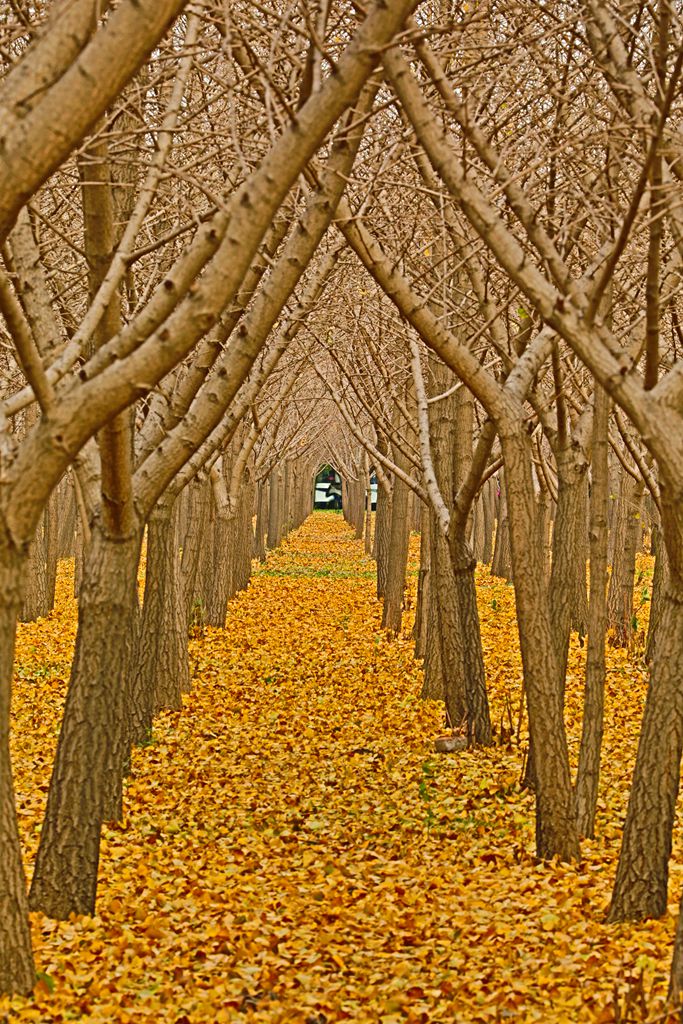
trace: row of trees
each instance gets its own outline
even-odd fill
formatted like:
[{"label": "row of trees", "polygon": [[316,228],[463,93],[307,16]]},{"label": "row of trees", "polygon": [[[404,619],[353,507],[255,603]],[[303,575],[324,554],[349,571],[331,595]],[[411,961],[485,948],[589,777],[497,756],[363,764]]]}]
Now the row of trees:
[{"label": "row of trees", "polygon": [[[26,992],[35,980],[9,755],[9,708],[15,622],[51,607],[56,559],[76,541],[80,627],[29,905],[58,917],[94,909],[101,822],[117,814],[131,745],[145,736],[157,709],[177,706],[189,684],[185,638],[192,619],[223,624],[228,598],[247,582],[252,547],[259,558],[311,510],[313,478],[322,462],[333,461],[345,479],[345,512],[377,559],[384,626],[399,631],[409,527],[420,524],[423,536],[416,651],[425,658],[425,694],[444,700],[450,722],[474,744],[490,743],[491,729],[474,585],[476,555],[514,580],[531,742],[528,779],[536,794],[538,856],[578,858],[581,836],[593,835],[599,776],[607,623],[627,641],[632,619],[633,562],[646,512],[657,551],[649,689],[610,916],[616,921],[664,914],[683,732],[680,678],[683,654],[683,400],[679,298],[682,249],[681,14],[673,4],[484,0],[472,6],[436,0],[378,0],[360,8],[343,0],[295,4],[172,0],[56,0],[13,4],[0,14],[2,161],[0,168],[0,310],[3,320],[0,523],[0,989]],[[584,730],[577,783],[571,777],[563,713],[568,643],[573,627],[588,635]],[[135,572],[147,530],[147,578],[142,613],[138,609]],[[380,481],[374,537],[368,513],[370,469]],[[672,990],[683,986],[683,948],[676,948]]]}]

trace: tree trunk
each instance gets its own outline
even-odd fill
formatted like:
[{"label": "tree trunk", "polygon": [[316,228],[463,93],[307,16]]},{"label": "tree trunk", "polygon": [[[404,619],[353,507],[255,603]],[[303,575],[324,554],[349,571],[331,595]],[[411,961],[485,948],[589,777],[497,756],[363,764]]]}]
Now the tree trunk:
[{"label": "tree trunk", "polygon": [[268,501],[267,481],[260,481],[257,486],[257,510],[254,543],[254,555],[262,564],[266,558],[266,544],[265,539],[267,515]]},{"label": "tree trunk", "polygon": [[480,493],[475,503],[473,511],[473,528],[472,545],[475,561],[479,562],[483,562],[483,557],[485,542],[484,538],[485,534],[485,528],[483,508],[483,497]]},{"label": "tree trunk", "polygon": [[153,716],[164,708],[179,709],[182,705],[182,694],[190,690],[186,621],[182,611],[182,590],[179,577],[179,553],[177,539],[178,501],[170,505],[162,500],[153,511],[148,522],[146,575],[140,635],[138,665],[134,686],[135,726],[135,742],[144,742],[150,735]]},{"label": "tree trunk", "polygon": [[372,497],[370,484],[368,481],[365,491],[365,506],[364,529],[364,550],[366,555],[370,556],[372,552]]},{"label": "tree trunk", "polygon": [[[448,542],[451,567],[453,573],[460,634],[461,657],[467,712],[467,732],[469,744],[491,745],[492,734],[478,609],[477,605],[475,576],[476,562],[469,541],[471,528],[472,506],[459,510],[458,516],[452,511]],[[469,479],[473,457],[474,401],[471,392],[463,385],[457,391],[455,401],[454,491],[457,495]]]},{"label": "tree trunk", "polygon": [[586,472],[580,485],[580,491],[577,501],[577,519],[578,525],[576,570],[573,574],[572,579],[571,612],[571,630],[577,633],[582,644],[588,628],[588,592],[586,582],[589,553],[589,490],[588,475]]},{"label": "tree trunk", "polygon": [[101,828],[113,773],[121,771],[122,765],[112,765],[117,751],[123,750],[124,704],[130,692],[126,679],[134,653],[130,648],[132,620],[137,606],[137,572],[142,532],[140,528],[129,539],[110,541],[95,522],[79,597],[79,625],[66,705],[48,795],[48,801],[30,893],[30,907],[62,920],[72,913],[93,914],[95,906]]},{"label": "tree trunk", "polygon": [[627,646],[633,633],[633,603],[635,562],[640,536],[640,511],[644,487],[643,482],[635,480],[623,471],[620,483],[619,503],[615,533],[613,565],[608,595],[608,614],[609,626],[614,632],[614,642],[618,645]]},{"label": "tree trunk", "polygon": [[668,561],[666,548],[661,536],[661,529],[657,526],[653,526],[652,537],[652,544],[655,560],[651,597],[645,660],[650,663],[654,660],[661,617],[662,597],[668,577]]},{"label": "tree trunk", "polygon": [[[431,566],[431,546],[430,509],[428,505],[423,504],[421,520],[420,543],[420,567],[419,571],[415,621],[413,634],[415,642],[414,656],[417,660],[425,658],[428,615]],[[423,690],[422,696],[427,697]]]},{"label": "tree trunk", "polygon": [[59,535],[60,507],[62,503],[62,497],[57,488],[51,495],[46,510],[46,585],[48,614],[55,607],[56,582],[59,556]]},{"label": "tree trunk", "polygon": [[366,491],[362,476],[358,481],[354,481],[354,496],[353,509],[355,533],[355,539],[360,540],[364,538],[365,522],[365,499]]},{"label": "tree trunk", "polygon": [[588,838],[594,838],[603,730],[605,674],[605,636],[607,624],[606,590],[607,584],[608,510],[609,503],[608,442],[609,398],[599,384],[595,382],[590,509],[590,595],[582,732],[576,787],[578,829],[580,834]]},{"label": "tree trunk", "polygon": [[204,623],[204,608],[200,574],[202,555],[212,534],[212,525],[210,521],[210,508],[213,498],[209,482],[205,480],[195,484],[189,484],[189,512],[186,532],[183,539],[183,545],[180,574],[182,589],[182,599],[185,611],[187,625],[194,622]]},{"label": "tree trunk", "polygon": [[674,950],[672,960],[669,983],[668,1000],[679,1009],[678,1020],[680,1020],[680,1008],[683,1001],[683,898],[679,907],[675,939]]},{"label": "tree trunk", "polygon": [[558,500],[553,532],[553,548],[549,600],[559,675],[563,693],[567,667],[568,651],[576,592],[580,584],[577,576],[582,578],[584,591],[586,574],[585,557],[582,562],[581,553],[584,547],[585,521],[585,510],[583,498],[588,462],[581,447],[569,441],[565,446],[555,451],[558,475]]},{"label": "tree trunk", "polygon": [[[236,518],[233,557],[233,591],[231,597],[248,586],[251,577],[252,559],[252,553],[254,546],[254,536],[252,524],[252,513],[254,502],[254,484],[251,470],[247,467],[244,471],[239,495],[238,508]],[[292,527],[298,525],[293,514]]]},{"label": "tree trunk", "polygon": [[9,745],[11,692],[16,624],[22,597],[23,558],[4,540],[1,551],[0,574],[0,993],[28,994],[35,983],[35,971],[32,952],[26,886],[18,828]]},{"label": "tree trunk", "polygon": [[683,746],[683,688],[680,684],[683,673],[683,586],[671,575],[663,595],[662,612],[655,657],[652,666],[616,877],[608,921],[639,920],[662,916],[667,910],[668,865],[671,852],[673,822],[679,785],[680,763]]},{"label": "tree trunk", "polygon": [[378,599],[384,598],[386,592],[389,558],[392,515],[392,494],[381,483],[378,489],[375,518],[375,533],[374,542],[376,550],[377,576],[377,595]]},{"label": "tree trunk", "polygon": [[75,537],[77,513],[73,477],[70,472],[63,480],[58,491],[59,500],[57,517],[58,527],[57,551],[56,555],[57,560],[74,556],[75,550]]},{"label": "tree trunk", "polygon": [[539,488],[536,499],[543,560],[545,579],[549,581],[552,561],[551,554],[552,547],[551,534],[551,519],[550,494],[541,474],[539,478]]},{"label": "tree trunk", "polygon": [[489,479],[485,484],[482,490],[482,501],[484,532],[484,541],[481,560],[485,565],[490,565],[492,557],[494,516],[495,480]]},{"label": "tree trunk", "polygon": [[[409,490],[407,485],[396,476],[394,480],[391,507],[391,520],[387,572],[382,619],[382,627],[391,633],[398,634],[401,629],[409,539],[409,523],[408,518]],[[407,470],[406,460],[400,453],[395,460],[401,469]]]},{"label": "tree trunk", "polygon": [[512,571],[510,547],[510,540],[505,473],[501,471],[499,475],[499,485],[500,491],[498,497],[497,519],[494,549],[491,564],[491,574],[509,581],[512,579]]},{"label": "tree trunk", "polygon": [[427,601],[424,646],[423,685],[420,695],[422,699],[445,700],[445,687],[442,660],[441,627],[438,597],[435,593],[436,583],[435,579],[437,555],[436,548],[436,533],[439,528],[435,521],[434,511],[430,508],[429,513],[429,527],[428,536],[430,552],[429,557],[429,565],[428,588],[425,596]]},{"label": "tree trunk", "polygon": [[269,473],[269,506],[267,546],[271,551],[279,547],[282,539],[281,491],[282,491],[280,470],[276,467]]},{"label": "tree trunk", "polygon": [[[431,695],[442,689],[449,721],[452,729],[467,729],[468,711],[466,692],[466,671],[463,656],[463,629],[459,614],[459,606],[456,580],[449,543],[440,529],[433,513],[430,532],[433,538],[430,595],[435,607],[430,626],[436,629],[436,640],[439,646],[438,659],[425,662],[425,687]],[[440,673],[442,682],[427,679],[428,674],[437,669]]]},{"label": "tree trunk", "polygon": [[456,524],[452,522],[449,544],[452,571],[454,575],[460,630],[461,655],[464,673],[464,686],[466,699],[468,740],[470,744],[487,745],[492,744],[492,734],[479,616],[476,598],[475,568],[476,562],[467,540],[459,532]]},{"label": "tree trunk", "polygon": [[[462,648],[462,630],[458,612],[458,598],[449,544],[436,513],[432,510],[430,514],[430,536],[431,544],[429,601],[423,695],[436,699],[441,697],[445,700],[448,718],[452,728],[459,729],[467,726],[467,705],[465,691],[465,672]],[[455,379],[453,373],[440,361],[430,355],[430,368],[432,397],[446,394],[428,408],[429,430],[432,460],[438,489],[447,507],[451,509],[456,488],[457,457],[456,452],[456,397],[450,392]]]},{"label": "tree trunk", "polygon": [[28,557],[26,562],[24,596],[20,616],[21,622],[30,622],[46,616],[51,609],[48,593],[48,581],[47,550],[48,542],[47,507],[40,518],[34,537],[30,543]]},{"label": "tree trunk", "polygon": [[206,596],[205,624],[218,628],[224,628],[228,602],[233,593],[235,517],[217,509],[215,513],[213,534],[212,567],[210,578],[206,581],[207,587]]},{"label": "tree trunk", "polygon": [[543,859],[558,856],[563,860],[578,859],[579,853],[574,797],[570,773],[567,743],[563,714],[563,689],[558,667],[543,569],[542,549],[539,535],[531,463],[530,441],[526,435],[502,430],[500,434],[504,457],[511,546],[516,599],[516,609],[529,713],[529,729],[534,751],[536,810],[536,854]]}]

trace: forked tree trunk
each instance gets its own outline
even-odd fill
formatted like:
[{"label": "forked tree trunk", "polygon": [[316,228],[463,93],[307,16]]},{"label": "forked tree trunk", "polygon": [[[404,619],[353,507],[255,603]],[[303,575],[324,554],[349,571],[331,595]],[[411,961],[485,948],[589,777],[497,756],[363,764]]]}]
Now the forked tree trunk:
[{"label": "forked tree trunk", "polygon": [[608,444],[609,398],[599,384],[595,382],[590,509],[590,597],[582,731],[576,787],[578,833],[588,838],[594,838],[603,730],[605,673],[605,638],[607,622],[606,592],[607,582],[608,518],[609,495]]},{"label": "forked tree trunk", "polygon": [[113,764],[115,753],[123,748],[124,702],[130,694],[127,671],[134,653],[130,650],[131,628],[137,605],[137,572],[142,530],[125,540],[109,541],[96,523],[93,530],[79,598],[79,625],[68,693],[48,795],[48,800],[30,893],[30,907],[62,920],[72,913],[93,914],[95,906],[101,828],[113,773],[124,766]]},{"label": "forked tree trunk", "polygon": [[35,984],[35,971],[32,952],[26,886],[17,820],[9,744],[11,692],[16,624],[22,598],[21,592],[23,569],[23,559],[5,540],[0,548],[0,993],[28,994]]}]

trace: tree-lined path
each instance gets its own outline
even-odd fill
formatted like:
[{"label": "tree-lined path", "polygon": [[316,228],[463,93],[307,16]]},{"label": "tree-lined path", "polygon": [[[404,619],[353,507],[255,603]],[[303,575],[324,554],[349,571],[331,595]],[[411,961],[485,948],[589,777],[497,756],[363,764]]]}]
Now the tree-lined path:
[{"label": "tree-lined path", "polygon": [[[586,1021],[614,1019],[613,988],[636,991],[641,972],[651,1012],[663,1004],[673,919],[618,927],[603,924],[620,834],[613,822],[623,812],[625,783],[632,765],[643,684],[621,650],[609,652],[606,782],[600,805],[600,839],[587,844],[581,865],[542,865],[534,859],[533,798],[519,787],[521,751],[515,742],[443,757],[432,751],[442,724],[442,704],[420,700],[421,675],[408,631],[392,640],[381,629],[381,607],[375,598],[374,565],[339,514],[317,512],[256,570],[249,588],[231,602],[225,629],[203,628],[190,640],[194,685],[180,712],[159,715],[150,744],[136,751],[121,822],[104,828],[97,915],[58,922],[33,913],[34,941],[41,977],[35,996],[0,1003],[10,1020],[156,1022],[248,1021],[317,1024],[338,1021],[427,1024],[432,1021]],[[61,565],[56,612],[19,630],[13,731],[21,830],[29,875],[37,842],[75,626],[68,562]],[[478,591],[494,723],[517,715],[521,674],[513,620],[512,588],[479,569]],[[577,748],[581,650],[572,645],[567,714],[573,757]],[[414,537],[409,581],[414,602],[418,544]]]}]

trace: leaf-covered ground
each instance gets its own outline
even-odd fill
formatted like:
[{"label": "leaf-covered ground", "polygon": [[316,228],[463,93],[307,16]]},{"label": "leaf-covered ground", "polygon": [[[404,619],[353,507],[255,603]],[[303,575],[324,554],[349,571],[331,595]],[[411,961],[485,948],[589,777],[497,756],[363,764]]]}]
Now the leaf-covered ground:
[{"label": "leaf-covered ground", "polygon": [[[440,709],[418,699],[422,679],[408,634],[391,641],[382,635],[371,563],[338,514],[316,513],[256,574],[248,590],[231,603],[226,630],[207,630],[190,643],[195,685],[181,712],[157,719],[153,744],[137,752],[125,799],[125,821],[104,830],[97,917],[57,923],[33,914],[37,964],[44,976],[33,999],[0,1003],[9,1020],[185,1023],[206,1021],[320,1024],[344,1020],[385,1024],[487,1021],[614,1021],[616,1004],[642,989],[628,1020],[661,1015],[676,905],[665,920],[636,927],[604,925],[642,702],[644,679],[622,651],[610,650],[605,761],[598,841],[585,844],[580,866],[536,864],[533,855],[532,799],[519,788],[521,751],[514,741],[491,750],[442,756],[433,753],[433,739],[442,729]],[[21,827],[30,871],[41,819],[75,628],[75,608],[67,566],[60,577],[59,608],[49,619],[20,628],[14,707],[14,751]],[[513,617],[513,588],[481,572],[479,594],[495,725],[518,725],[521,674]],[[578,742],[582,650],[571,654],[568,711],[574,758]],[[678,897],[680,866],[673,865],[672,900]]]}]

